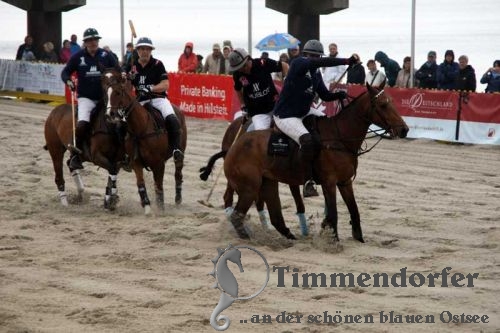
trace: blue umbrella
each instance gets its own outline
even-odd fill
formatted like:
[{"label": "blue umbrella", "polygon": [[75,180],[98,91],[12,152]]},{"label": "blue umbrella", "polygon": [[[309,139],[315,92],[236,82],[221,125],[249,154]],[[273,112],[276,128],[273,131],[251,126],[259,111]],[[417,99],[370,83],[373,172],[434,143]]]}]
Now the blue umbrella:
[{"label": "blue umbrella", "polygon": [[287,33],[275,33],[270,35],[269,35],[262,39],[255,47],[256,48],[262,51],[277,51],[298,46],[301,43],[298,39]]}]

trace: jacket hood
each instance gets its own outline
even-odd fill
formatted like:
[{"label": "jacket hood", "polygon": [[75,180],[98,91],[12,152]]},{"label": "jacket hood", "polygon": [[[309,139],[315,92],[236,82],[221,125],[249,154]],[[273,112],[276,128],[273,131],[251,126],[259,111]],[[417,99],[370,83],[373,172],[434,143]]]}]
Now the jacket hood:
[{"label": "jacket hood", "polygon": [[446,56],[450,55],[452,57],[452,61],[454,61],[454,54],[453,50],[447,50],[445,53],[445,59],[446,57]]},{"label": "jacket hood", "polygon": [[186,49],[186,47],[190,47],[192,51],[194,47],[194,46],[192,42],[186,42],[185,47]]},{"label": "jacket hood", "polygon": [[380,51],[378,51],[375,55],[375,60],[382,64],[383,65],[387,63],[388,61],[388,57],[384,52]]}]

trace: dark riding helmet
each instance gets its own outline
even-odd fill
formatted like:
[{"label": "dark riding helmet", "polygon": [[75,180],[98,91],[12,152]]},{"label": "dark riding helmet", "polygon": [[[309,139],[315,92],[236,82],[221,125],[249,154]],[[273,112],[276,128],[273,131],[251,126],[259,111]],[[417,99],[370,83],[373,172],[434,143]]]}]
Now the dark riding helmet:
[{"label": "dark riding helmet", "polygon": [[229,55],[229,65],[230,63],[229,71],[236,71],[238,70],[245,65],[246,62],[250,57],[245,49],[241,48],[235,48]]},{"label": "dark riding helmet", "polygon": [[136,44],[136,48],[143,46],[148,47],[152,48],[150,49],[155,49],[155,47],[154,47],[151,39],[147,37],[143,37],[139,38],[137,43]]},{"label": "dark riding helmet", "polygon": [[99,34],[96,29],[93,28],[89,28],[85,30],[83,34],[83,41],[85,41],[89,39],[101,39],[100,35]]},{"label": "dark riding helmet", "polygon": [[303,53],[306,53],[318,55],[324,55],[324,49],[322,44],[320,41],[316,40],[313,39],[306,42],[303,49]]}]

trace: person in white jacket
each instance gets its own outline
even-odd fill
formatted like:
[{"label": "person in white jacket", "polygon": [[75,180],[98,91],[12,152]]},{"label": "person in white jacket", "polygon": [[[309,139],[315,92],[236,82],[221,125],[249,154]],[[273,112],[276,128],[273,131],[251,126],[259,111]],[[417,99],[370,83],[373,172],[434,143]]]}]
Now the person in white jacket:
[{"label": "person in white jacket", "polygon": [[[324,83],[326,87],[330,90],[330,85],[335,83],[341,78],[344,73],[346,69],[346,66],[336,66],[332,67],[327,67],[323,68],[323,72],[322,74]],[[337,44],[333,43],[329,43],[329,57],[338,57],[338,51]],[[343,82],[338,82],[341,83]]]},{"label": "person in white jacket", "polygon": [[377,87],[381,85],[382,83],[386,81],[386,77],[385,73],[377,69],[377,66],[375,60],[371,59],[367,62],[368,72],[366,76],[366,82],[372,86]]}]

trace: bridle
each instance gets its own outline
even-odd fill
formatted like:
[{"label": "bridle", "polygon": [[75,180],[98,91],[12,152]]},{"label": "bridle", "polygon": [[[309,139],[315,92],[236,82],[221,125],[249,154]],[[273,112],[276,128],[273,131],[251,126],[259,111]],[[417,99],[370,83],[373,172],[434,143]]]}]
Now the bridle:
[{"label": "bridle", "polygon": [[[106,114],[110,114],[114,110],[120,119],[122,121],[126,122],[131,112],[133,106],[136,100],[130,97],[130,103],[125,105],[124,101],[127,94],[125,89],[120,82],[112,82],[105,86],[105,92]],[[119,102],[117,106],[107,105],[110,104],[108,93],[109,89],[111,89],[114,91],[120,90]],[[119,86],[119,88],[115,89],[116,86]]]}]

